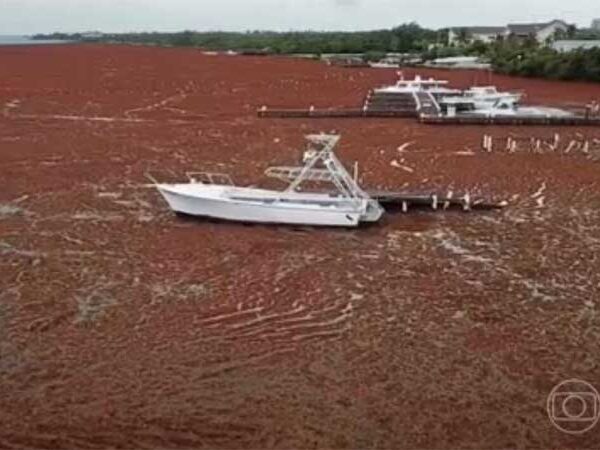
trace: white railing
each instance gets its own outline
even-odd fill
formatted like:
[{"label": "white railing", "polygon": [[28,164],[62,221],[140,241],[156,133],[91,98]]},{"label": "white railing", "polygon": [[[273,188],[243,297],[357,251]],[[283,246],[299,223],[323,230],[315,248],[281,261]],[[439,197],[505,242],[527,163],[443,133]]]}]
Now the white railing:
[{"label": "white railing", "polygon": [[187,177],[192,184],[202,184],[217,185],[221,185],[236,186],[228,174],[207,172],[186,172]]},{"label": "white railing", "polygon": [[[292,181],[298,178],[303,172],[303,167],[287,167],[274,167],[268,168],[265,172],[266,176],[284,181]],[[328,169],[311,169],[304,173],[304,180],[309,181],[317,181],[328,182],[332,180],[332,176]]]}]

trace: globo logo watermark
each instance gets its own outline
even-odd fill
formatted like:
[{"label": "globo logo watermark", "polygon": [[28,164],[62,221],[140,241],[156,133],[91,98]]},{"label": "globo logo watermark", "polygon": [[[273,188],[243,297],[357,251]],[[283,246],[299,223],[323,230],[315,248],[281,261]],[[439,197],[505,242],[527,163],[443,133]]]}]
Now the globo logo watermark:
[{"label": "globo logo watermark", "polygon": [[600,395],[593,385],[585,381],[577,379],[569,379],[555,386],[548,397],[547,404],[547,411],[551,421],[557,429],[565,433],[576,435],[583,434],[594,428],[600,418]]}]

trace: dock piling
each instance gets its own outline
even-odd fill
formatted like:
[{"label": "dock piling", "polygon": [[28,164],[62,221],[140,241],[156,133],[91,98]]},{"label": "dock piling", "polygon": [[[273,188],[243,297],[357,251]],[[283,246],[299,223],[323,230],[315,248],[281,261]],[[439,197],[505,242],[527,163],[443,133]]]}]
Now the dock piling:
[{"label": "dock piling", "polygon": [[468,192],[464,194],[463,201],[463,210],[466,211],[470,211],[471,209],[471,198],[469,193]]}]

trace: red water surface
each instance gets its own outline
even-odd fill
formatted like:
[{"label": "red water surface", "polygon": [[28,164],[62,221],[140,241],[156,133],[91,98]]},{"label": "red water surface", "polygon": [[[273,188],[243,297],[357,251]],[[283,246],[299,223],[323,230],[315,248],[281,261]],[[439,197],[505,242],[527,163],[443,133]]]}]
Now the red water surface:
[{"label": "red water surface", "polygon": [[[405,448],[409,449],[590,448],[600,447],[600,426],[579,437],[563,434],[552,425],[546,411],[548,394],[558,382],[576,376],[600,387],[598,352],[600,341],[600,163],[593,152],[507,152],[497,145],[491,154],[479,150],[482,134],[548,138],[559,132],[562,142],[600,139],[596,128],[428,127],[411,120],[266,120],[255,117],[259,106],[359,106],[369,88],[395,81],[394,70],[337,69],[318,62],[279,58],[210,56],[196,50],[117,46],[74,46],[0,47],[0,448]],[[261,183],[267,166],[296,163],[305,133],[341,132],[340,158],[349,164],[358,160],[365,188],[464,193],[509,202],[502,212],[389,214],[376,226],[351,231],[238,225],[176,218],[153,189],[146,188],[145,172],[164,174],[204,169],[230,173],[239,183]],[[466,86],[474,82],[527,91],[529,103],[578,104],[600,98],[600,85],[511,78],[472,72],[420,71]]]}]

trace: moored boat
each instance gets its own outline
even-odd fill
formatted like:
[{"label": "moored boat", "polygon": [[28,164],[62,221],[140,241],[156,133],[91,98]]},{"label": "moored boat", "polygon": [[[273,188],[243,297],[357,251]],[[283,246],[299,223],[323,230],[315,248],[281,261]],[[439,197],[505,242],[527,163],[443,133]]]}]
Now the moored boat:
[{"label": "moored boat", "polygon": [[459,95],[462,91],[455,89],[449,88],[446,86],[450,83],[446,80],[439,80],[432,78],[425,79],[418,75],[417,74],[413,80],[405,80],[403,75],[399,72],[399,80],[393,85],[374,89],[374,94],[415,94],[423,92],[429,93],[435,97],[446,95]]},{"label": "moored boat", "polygon": [[[337,158],[333,151],[339,140],[339,136],[329,135],[311,135],[306,137],[311,145],[305,155],[303,167],[274,167],[267,170],[265,175],[292,183],[285,190],[281,191],[235,186],[228,175],[201,172],[188,174],[189,182],[176,184],[154,183],[172,210],[182,214],[226,220],[244,222],[299,225],[355,227],[364,222],[377,222],[383,214],[383,208],[357,185],[356,179],[351,176]],[[309,183],[327,183],[334,186],[335,191],[319,192],[303,191],[302,187]]]},{"label": "moored boat", "polygon": [[521,100],[524,94],[520,92],[499,92],[495,86],[482,86],[480,87],[472,87],[464,92],[462,95],[468,99],[472,99],[475,105],[476,109],[485,108],[495,104],[499,101],[504,101],[518,104]]},{"label": "moored boat", "polygon": [[524,95],[522,92],[499,92],[495,86],[484,86],[482,87],[472,87],[458,95],[443,96],[438,101],[443,112],[452,115],[456,112],[473,113],[485,113],[491,111],[501,111],[508,112],[517,109],[521,100]]}]

